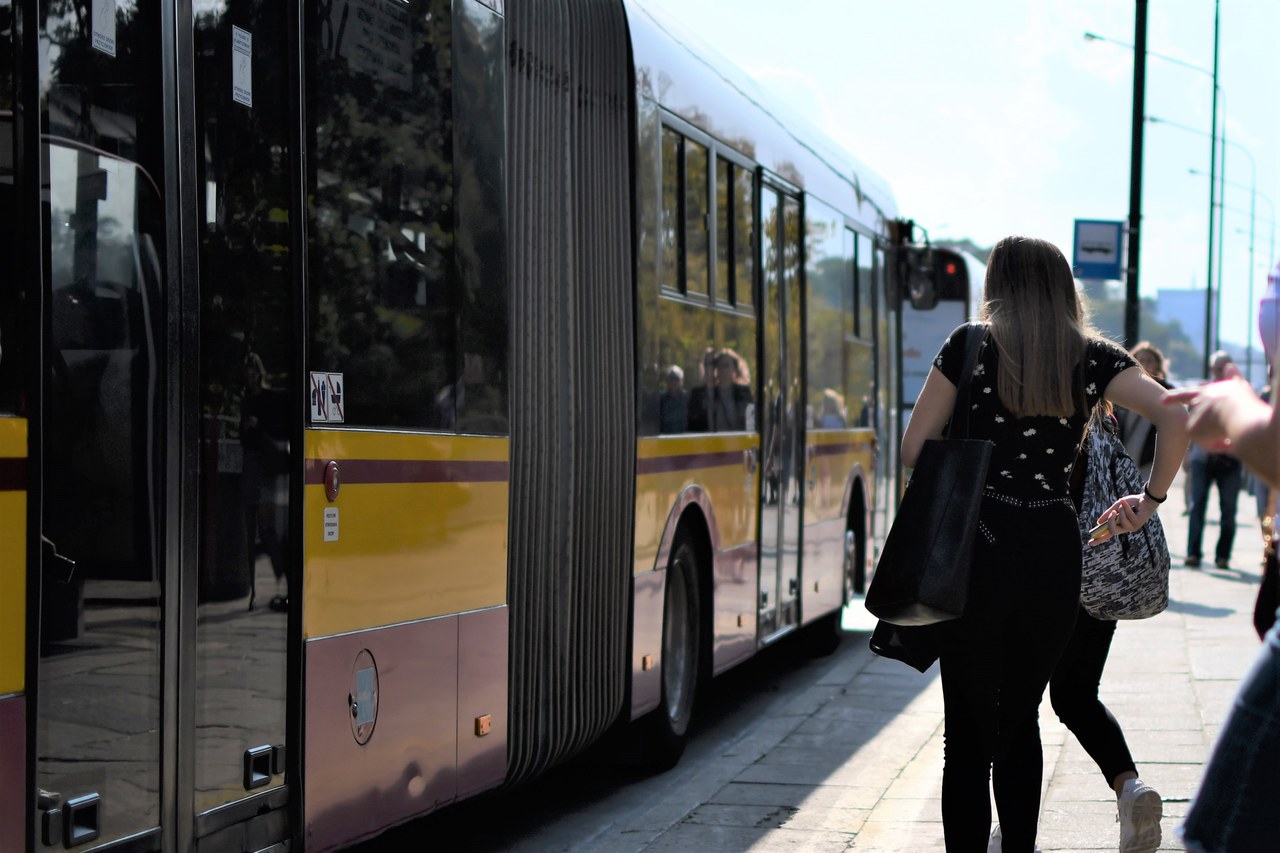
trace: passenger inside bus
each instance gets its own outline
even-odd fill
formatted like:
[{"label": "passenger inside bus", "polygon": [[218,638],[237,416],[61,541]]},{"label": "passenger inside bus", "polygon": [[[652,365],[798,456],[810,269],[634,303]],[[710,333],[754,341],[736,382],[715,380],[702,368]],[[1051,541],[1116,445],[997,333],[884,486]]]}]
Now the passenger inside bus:
[{"label": "passenger inside bus", "polygon": [[667,434],[685,432],[688,426],[689,395],[684,386],[684,372],[678,365],[673,364],[668,367],[663,376],[665,387],[659,398],[658,409],[660,433]]},{"label": "passenger inside bus", "polygon": [[750,374],[745,362],[736,352],[728,348],[716,350],[708,348],[705,359],[708,382],[690,393],[688,408],[688,429],[695,432],[716,431],[747,431],[749,416],[755,402],[750,387]]}]

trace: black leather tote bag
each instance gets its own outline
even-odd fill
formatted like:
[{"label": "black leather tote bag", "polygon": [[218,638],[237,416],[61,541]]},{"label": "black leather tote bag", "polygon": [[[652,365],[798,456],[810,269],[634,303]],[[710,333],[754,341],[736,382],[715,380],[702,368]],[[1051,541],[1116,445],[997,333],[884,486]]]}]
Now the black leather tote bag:
[{"label": "black leather tote bag", "polygon": [[923,626],[955,619],[963,614],[968,594],[971,564],[983,491],[993,446],[992,441],[967,439],[971,379],[986,329],[971,323],[966,335],[966,354],[955,406],[943,440],[926,441],[892,524],[865,599],[866,609],[883,621],[898,626]]}]

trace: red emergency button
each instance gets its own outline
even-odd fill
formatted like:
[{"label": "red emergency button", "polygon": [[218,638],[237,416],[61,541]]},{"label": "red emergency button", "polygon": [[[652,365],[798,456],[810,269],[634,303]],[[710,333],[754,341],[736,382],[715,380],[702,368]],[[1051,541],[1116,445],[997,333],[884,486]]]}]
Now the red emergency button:
[{"label": "red emergency button", "polygon": [[331,502],[336,501],[340,490],[340,477],[337,462],[331,460],[326,463],[324,474],[324,486],[327,499]]}]

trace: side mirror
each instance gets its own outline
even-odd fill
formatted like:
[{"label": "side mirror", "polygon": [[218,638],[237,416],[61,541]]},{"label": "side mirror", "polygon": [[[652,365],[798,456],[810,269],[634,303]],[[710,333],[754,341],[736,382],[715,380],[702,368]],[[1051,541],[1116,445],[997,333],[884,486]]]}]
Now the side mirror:
[{"label": "side mirror", "polygon": [[932,310],[940,300],[954,300],[967,301],[969,293],[968,269],[962,256],[954,250],[926,245],[912,245],[903,248],[905,261],[903,299],[915,309],[923,311]]}]

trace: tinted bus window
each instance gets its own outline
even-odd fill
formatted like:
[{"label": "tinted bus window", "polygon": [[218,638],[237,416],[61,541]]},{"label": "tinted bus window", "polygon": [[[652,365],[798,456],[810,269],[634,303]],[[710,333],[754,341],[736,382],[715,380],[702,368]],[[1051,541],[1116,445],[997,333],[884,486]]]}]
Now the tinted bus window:
[{"label": "tinted bus window", "polygon": [[[17,113],[13,30],[13,10],[10,3],[0,0],[0,264],[7,270],[20,270],[17,244],[18,224],[16,220],[19,203],[17,196],[15,155],[17,148],[17,127],[14,118]],[[0,286],[0,414],[17,413],[20,403],[21,369],[19,355],[20,349],[18,332],[21,298],[20,275],[9,275],[6,282]]]},{"label": "tinted bus window", "polygon": [[753,171],[734,166],[733,245],[735,277],[734,303],[740,306],[751,306],[754,301],[754,238],[757,230],[756,208],[754,202],[754,184]]},{"label": "tinted bus window", "polygon": [[407,0],[391,32],[344,25],[333,3],[332,20],[320,11],[309,30],[309,85],[312,146],[309,157],[308,194],[310,201],[310,370],[344,374],[345,424],[453,429],[456,423],[455,392],[459,375],[456,353],[457,281],[454,259],[451,26],[448,0]]},{"label": "tinted bus window", "polygon": [[843,216],[810,196],[806,202],[806,258],[808,291],[806,300],[807,380],[808,412],[818,429],[842,428],[848,425],[844,390],[843,333],[845,294],[849,288],[847,278],[848,266],[845,255],[845,232]]},{"label": "tinted bus window", "polygon": [[709,204],[709,155],[706,147],[687,139],[684,141],[685,155],[684,185],[685,219],[685,272],[686,292],[691,295],[704,295],[708,293],[709,261],[709,224],[708,220]]},{"label": "tinted bus window", "polygon": [[716,185],[716,302],[732,303],[733,283],[731,279],[732,233],[730,225],[731,221],[732,177],[733,167],[731,163],[723,158],[717,156],[715,181]]},{"label": "tinted bus window", "polygon": [[662,286],[674,290],[682,290],[681,258],[681,176],[683,156],[683,139],[678,133],[664,127],[662,131],[662,209],[660,239]]}]

